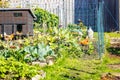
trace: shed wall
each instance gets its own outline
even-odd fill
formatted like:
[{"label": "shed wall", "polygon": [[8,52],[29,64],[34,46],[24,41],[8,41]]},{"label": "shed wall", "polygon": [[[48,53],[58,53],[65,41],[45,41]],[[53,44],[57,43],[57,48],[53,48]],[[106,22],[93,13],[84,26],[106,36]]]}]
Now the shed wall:
[{"label": "shed wall", "polygon": [[[1,16],[0,21],[0,33],[3,34],[5,32],[6,34],[10,34],[18,32],[17,31],[17,25],[21,24],[22,26],[22,31],[23,35],[25,35],[29,33],[30,31],[32,36],[33,32],[33,18],[29,12],[27,11],[0,11],[0,18]],[[16,17],[15,18],[14,13],[22,13],[22,16]],[[3,31],[3,25],[4,27],[4,32]]]},{"label": "shed wall", "polygon": [[[16,24],[21,23],[26,23],[27,21],[27,12],[25,11],[0,11],[0,24],[3,24],[8,23],[6,24],[12,23]],[[22,13],[22,17],[14,17],[14,13]]]}]

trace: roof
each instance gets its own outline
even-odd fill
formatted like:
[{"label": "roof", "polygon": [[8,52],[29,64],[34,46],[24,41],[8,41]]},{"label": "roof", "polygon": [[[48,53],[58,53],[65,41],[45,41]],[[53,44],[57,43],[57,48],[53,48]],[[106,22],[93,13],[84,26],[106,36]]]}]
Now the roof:
[{"label": "roof", "polygon": [[0,11],[29,11],[29,12],[32,16],[35,20],[36,18],[36,17],[32,11],[30,10],[32,9],[24,8],[0,8]]}]

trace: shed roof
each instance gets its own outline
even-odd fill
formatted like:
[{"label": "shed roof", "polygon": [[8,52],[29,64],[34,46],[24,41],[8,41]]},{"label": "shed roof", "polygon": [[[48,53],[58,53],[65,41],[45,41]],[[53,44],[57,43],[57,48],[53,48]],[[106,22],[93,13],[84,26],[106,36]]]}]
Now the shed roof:
[{"label": "shed roof", "polygon": [[36,17],[32,11],[30,10],[32,9],[24,8],[0,8],[0,11],[28,11],[35,20],[36,18]]}]

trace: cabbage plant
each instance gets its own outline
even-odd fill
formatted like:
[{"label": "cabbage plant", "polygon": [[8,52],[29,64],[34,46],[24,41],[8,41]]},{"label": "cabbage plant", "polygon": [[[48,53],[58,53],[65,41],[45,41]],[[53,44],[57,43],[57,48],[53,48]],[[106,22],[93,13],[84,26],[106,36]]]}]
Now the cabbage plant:
[{"label": "cabbage plant", "polygon": [[34,61],[39,60],[40,61],[44,61],[47,56],[55,56],[54,52],[47,44],[47,46],[43,43],[39,44],[41,43],[38,44],[34,46],[28,46],[24,48],[24,51],[28,54],[25,56],[25,60],[28,61]]}]

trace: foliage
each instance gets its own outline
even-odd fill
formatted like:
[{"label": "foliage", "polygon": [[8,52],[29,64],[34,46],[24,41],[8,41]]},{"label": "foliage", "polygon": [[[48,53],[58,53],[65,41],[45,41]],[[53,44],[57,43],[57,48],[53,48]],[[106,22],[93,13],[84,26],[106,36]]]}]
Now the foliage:
[{"label": "foliage", "polygon": [[120,33],[111,32],[109,33],[104,33],[110,37],[117,37],[115,38],[120,37]]},{"label": "foliage", "polygon": [[89,55],[94,53],[95,49],[93,43],[94,42],[89,41],[89,44],[88,45],[84,45],[82,46],[82,50],[84,53],[85,54],[89,54]]},{"label": "foliage", "polygon": [[73,29],[85,29],[87,26],[84,25],[83,22],[78,23],[80,24],[68,24],[68,28]]},{"label": "foliage", "polygon": [[2,49],[4,50],[0,50],[0,57],[5,57],[3,58],[7,59],[11,57],[13,57],[15,60],[23,62],[24,60],[25,55],[26,55],[24,51],[22,50],[24,49]]},{"label": "foliage", "polygon": [[76,24],[68,24],[68,26],[67,27],[72,30],[73,29],[80,29],[80,26]]},{"label": "foliage", "polygon": [[94,42],[89,42],[88,48],[89,46],[89,48],[87,52],[88,54],[92,54],[93,53],[95,49],[93,43]]},{"label": "foliage", "polygon": [[54,51],[47,45],[46,47],[46,45],[42,43],[43,44],[38,43],[40,44],[37,44],[33,46],[34,45],[30,46],[25,46],[27,47],[23,48],[9,49],[11,48],[0,50],[0,57],[5,57],[3,58],[7,59],[11,57],[13,57],[15,60],[23,62],[26,61],[26,62],[38,60],[45,60],[45,57],[49,56],[52,55],[50,56],[55,56],[54,53]]},{"label": "foliage", "polygon": [[11,80],[19,80],[24,78],[24,80],[27,79],[29,79],[37,74],[38,74],[38,70],[39,70],[37,67],[28,65],[28,64],[23,63],[19,62],[12,58],[7,59],[7,60],[3,58],[0,58],[0,79]]},{"label": "foliage", "polygon": [[117,48],[109,47],[108,46],[107,51],[113,54],[120,55],[120,48]]},{"label": "foliage", "polygon": [[87,37],[87,32],[86,27],[81,21],[79,25],[73,24],[69,24],[68,27],[70,31],[73,35],[73,36],[78,38],[78,42],[82,42],[80,43],[85,42],[85,44],[88,44],[85,46],[81,46],[81,49],[83,53],[88,54],[92,54],[94,51],[94,47],[93,42],[88,39],[86,39]]},{"label": "foliage", "polygon": [[[93,53],[95,49],[94,45],[92,41],[89,42],[85,51],[83,46],[80,46],[79,41],[78,39],[79,35],[76,36],[70,33],[72,29],[68,28],[63,28],[51,27],[47,33],[43,33],[38,30],[33,31],[35,32],[35,33],[33,37],[29,37],[24,39],[22,43],[25,46],[21,48],[11,49],[9,49],[7,44],[1,42],[0,41],[1,45],[0,57],[5,57],[6,61],[2,61],[4,62],[8,61],[7,60],[15,62],[13,60],[7,59],[11,57],[12,57],[16,60],[21,62],[17,63],[21,65],[23,64],[27,65],[24,62],[24,60],[28,62],[30,61],[39,60],[45,60],[46,56],[53,55],[57,55],[57,59],[55,63],[55,64],[56,65],[43,67],[43,70],[45,70],[47,74],[47,77],[44,79],[47,80],[52,80],[50,79],[59,80],[87,80],[91,79],[95,80],[99,80],[102,73],[109,72],[116,72],[120,71],[119,69],[117,70],[109,69],[107,65],[112,63],[117,63],[116,60],[117,59],[112,59],[108,57],[103,58],[103,63],[99,63],[102,61],[94,60],[95,59],[89,60],[87,56],[87,60],[85,59],[81,59],[81,54],[85,53],[89,54]],[[0,74],[4,75],[0,77],[7,79],[6,78],[6,76],[11,76],[11,79],[18,79],[19,78],[13,75],[12,77],[10,72],[5,70],[5,72],[2,71],[5,69],[0,67],[1,70],[0,71],[4,73],[0,73]],[[28,74],[27,72],[24,73],[20,70],[20,73],[17,74],[17,76],[24,77],[31,77],[32,74]],[[19,68],[14,71],[14,69],[12,73],[14,72],[18,73],[16,72]],[[27,71],[26,66],[24,67],[26,68],[20,67],[23,69],[26,69]],[[83,36],[80,40],[84,39],[84,37]],[[118,64],[119,62],[120,60],[118,60]],[[9,72],[10,74],[6,73]],[[90,57],[92,56],[90,55],[89,55]],[[28,69],[32,70],[30,68]],[[41,31],[43,30],[42,28]],[[83,31],[85,32],[84,29]],[[83,35],[85,36],[84,33]],[[10,65],[9,63],[8,66]],[[11,64],[13,64],[12,62]],[[29,71],[31,72],[33,71]],[[40,44],[41,43],[43,44]],[[21,63],[22,62],[24,63]],[[26,75],[27,74],[29,75]]]},{"label": "foliage", "polygon": [[[58,20],[58,16],[54,15],[56,14],[50,14],[52,13],[48,12],[45,10],[38,8],[37,7],[34,11],[35,16],[36,14],[37,20],[35,22],[35,26],[38,26],[39,29],[40,25],[42,27],[46,27],[45,26],[49,28],[49,27],[53,27],[58,26],[59,21]],[[39,24],[39,25],[38,25],[38,24]]]},{"label": "foliage", "polygon": [[68,27],[71,32],[73,35],[73,36],[78,37],[80,37],[81,38],[83,34],[83,32],[80,27],[79,25],[73,24],[69,24]]},{"label": "foliage", "polygon": [[55,56],[54,53],[54,51],[48,46],[46,46],[46,45],[42,43],[41,45],[40,43],[34,46],[28,46],[24,48],[24,50],[27,54],[28,55],[30,56],[25,57],[25,60],[30,61],[41,60],[45,60],[45,57],[48,56]]},{"label": "foliage", "polygon": [[[52,55],[48,53],[50,52],[49,51],[53,54],[55,53],[53,53],[54,51],[57,56],[58,57],[65,56],[80,57],[81,55],[81,54],[85,53],[82,46],[80,46],[79,41],[82,40],[77,38],[81,37],[79,35],[75,36],[74,34],[71,34],[71,30],[68,28],[60,28],[54,27],[52,28],[53,27],[49,28],[49,29],[48,33],[44,34],[46,33],[38,32],[40,31],[35,29],[34,34],[34,36],[32,37],[25,38],[25,39],[21,41],[22,40],[18,41],[20,40],[16,41],[20,44],[17,45],[13,44],[16,48],[16,49],[12,49],[6,48],[8,49],[1,50],[1,56],[2,54],[5,58],[9,58],[11,56],[15,58],[16,60],[21,61],[27,60],[29,63],[29,61],[40,60],[45,60],[45,57],[48,55]],[[87,53],[90,54],[93,52],[93,44],[89,44],[89,49],[88,47]],[[40,48],[39,49],[39,45],[42,45],[37,43],[42,43],[45,45]],[[17,48],[20,45],[22,45],[22,48]],[[49,52],[45,52],[47,51],[46,49],[47,47],[48,51]],[[41,30],[43,30],[42,28]],[[46,47],[45,46],[46,44]]]},{"label": "foliage", "polygon": [[9,2],[4,0],[0,0],[0,8],[8,8],[9,6]]},{"label": "foliage", "polygon": [[[57,44],[58,45],[58,49],[61,49],[59,50],[63,49],[67,52],[65,53],[69,53],[67,54],[70,55],[80,56],[82,52],[81,53],[81,49],[78,43],[77,42],[77,37],[75,37],[71,34],[71,30],[70,32],[68,28],[64,29],[65,28],[59,28],[61,29],[54,28],[52,32],[54,33],[52,33],[55,38],[54,42],[55,41],[57,42],[54,43],[50,43],[50,47],[51,45],[52,44]],[[59,55],[64,55],[62,53]]]},{"label": "foliage", "polygon": [[[54,50],[55,54],[56,52],[57,57],[59,57],[63,55],[67,55],[72,56],[70,55],[79,56],[82,54],[81,49],[81,48],[78,43],[77,37],[76,37],[72,35],[70,30],[67,28],[59,28],[59,29],[55,27],[50,29],[52,30],[50,31],[46,34],[42,33],[39,33],[35,34],[34,38],[33,39],[33,44],[35,44],[39,42],[39,43],[43,43],[42,42],[46,45],[49,45],[52,50]],[[61,50],[66,52],[66,54],[63,54],[63,52],[61,52]],[[35,32],[37,32],[36,30]],[[29,39],[28,41],[30,41]]]},{"label": "foliage", "polygon": [[80,21],[79,25],[81,29],[85,29],[86,27],[83,22]]},{"label": "foliage", "polygon": [[82,38],[86,38],[87,34],[87,28],[81,21],[81,25],[71,24],[68,25],[69,30],[73,33],[71,34],[74,34],[74,36],[82,36]]},{"label": "foliage", "polygon": [[115,39],[119,38],[118,39],[120,38],[120,34],[119,33],[115,33],[114,31],[114,33],[112,32],[110,33],[105,33],[105,39],[106,43],[105,41],[106,45],[106,50],[110,53],[117,55],[120,55],[120,48],[119,47],[115,47],[111,46],[110,42],[112,38],[117,38]]}]

